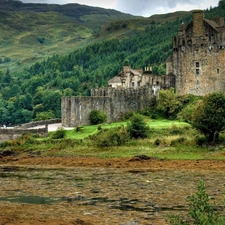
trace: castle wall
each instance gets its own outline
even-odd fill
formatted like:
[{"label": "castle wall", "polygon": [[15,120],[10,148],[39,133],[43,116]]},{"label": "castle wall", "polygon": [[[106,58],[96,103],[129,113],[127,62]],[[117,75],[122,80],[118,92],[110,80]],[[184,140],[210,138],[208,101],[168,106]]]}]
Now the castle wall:
[{"label": "castle wall", "polygon": [[109,121],[112,121],[111,110],[111,99],[108,97],[100,97],[94,96],[96,97],[66,97],[62,98],[62,126],[70,127],[74,127],[91,124],[90,123],[89,118],[89,116],[92,110],[99,110],[103,112],[107,115]]},{"label": "castle wall", "polygon": [[224,62],[225,54],[225,50],[220,50],[216,48],[210,51],[209,49],[202,47],[197,49],[191,48],[184,53],[180,52],[176,53],[176,57],[178,62],[173,73],[177,74],[176,79],[176,88],[177,92],[181,95],[189,93],[190,94],[198,95],[202,96],[213,92],[220,91],[225,92],[225,66]]},{"label": "castle wall", "polygon": [[153,93],[151,88],[144,87],[136,89],[117,89],[109,88],[93,89],[91,92],[92,97],[62,97],[62,125],[69,127],[75,127],[90,124],[89,117],[92,110],[99,110],[103,112],[107,115],[108,122],[119,121],[122,115],[128,112],[133,111],[142,110],[149,107],[151,103],[153,97]]},{"label": "castle wall", "polygon": [[172,72],[175,76],[176,84],[175,88],[179,95],[190,94],[198,95],[202,96],[214,92],[225,92],[225,62],[224,64],[225,56],[225,32],[224,19],[218,19],[214,21],[206,20],[204,18],[204,12],[201,10],[197,10],[193,12],[193,21],[187,27],[183,24],[181,24],[178,34],[173,40],[173,52],[172,57],[169,57],[167,63],[167,72],[173,71]]}]

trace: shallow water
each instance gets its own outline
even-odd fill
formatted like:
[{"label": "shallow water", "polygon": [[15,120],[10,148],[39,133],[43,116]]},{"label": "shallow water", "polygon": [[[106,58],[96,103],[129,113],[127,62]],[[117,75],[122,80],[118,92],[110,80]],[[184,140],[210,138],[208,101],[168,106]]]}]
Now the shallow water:
[{"label": "shallow water", "polygon": [[[224,173],[199,173],[188,171],[154,171],[148,170],[108,169],[86,169],[82,168],[66,169],[25,169],[10,167],[5,167],[0,169],[0,204],[29,204],[48,205],[47,212],[53,216],[58,216],[63,210],[63,216],[72,216],[72,209],[80,215],[97,217],[101,215],[103,219],[102,224],[122,224],[131,221],[137,221],[134,223],[141,224],[166,224],[165,220],[168,214],[175,213],[182,214],[185,218],[187,210],[187,197],[196,192],[199,180],[204,180],[206,184],[206,189],[210,196],[221,205],[224,191]],[[70,208],[70,211],[65,209]]]}]

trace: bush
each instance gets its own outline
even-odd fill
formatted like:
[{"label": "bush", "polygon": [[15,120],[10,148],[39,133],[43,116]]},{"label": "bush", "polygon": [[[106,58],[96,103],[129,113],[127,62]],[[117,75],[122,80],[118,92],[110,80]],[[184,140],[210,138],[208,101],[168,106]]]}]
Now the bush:
[{"label": "bush", "polygon": [[169,130],[170,134],[173,135],[179,135],[183,134],[183,128],[180,128],[173,124]]},{"label": "bush", "polygon": [[100,124],[106,122],[107,118],[106,114],[98,110],[92,110],[89,117],[90,121],[91,124],[95,125]]},{"label": "bush", "polygon": [[180,137],[171,141],[171,146],[175,146],[181,144],[183,144],[186,140],[186,138],[184,137]]},{"label": "bush", "polygon": [[131,138],[147,138],[148,136],[149,130],[150,130],[147,124],[144,120],[142,116],[137,114],[135,114],[131,119],[130,123],[128,123],[127,129],[130,134]]},{"label": "bush", "polygon": [[159,146],[161,144],[161,140],[158,138],[154,141],[154,145]]},{"label": "bush", "polygon": [[52,134],[52,138],[55,139],[63,139],[65,136],[66,132],[67,131],[62,128],[59,128]]},{"label": "bush", "polygon": [[191,123],[193,127],[200,131],[206,137],[208,142],[215,142],[218,140],[220,132],[224,131],[225,129],[225,93],[212,93],[203,97],[203,100],[201,101],[193,108],[192,113],[192,119]]},{"label": "bush", "polygon": [[202,146],[202,145],[207,143],[207,141],[206,137],[202,136],[201,137],[197,136],[195,139],[195,141],[198,146]]},{"label": "bush", "polygon": [[107,147],[120,146],[124,144],[130,140],[130,136],[127,130],[124,126],[120,126],[120,127],[104,130],[100,130],[98,134],[93,136],[92,137],[98,147]]},{"label": "bush", "polygon": [[220,215],[218,211],[215,210],[215,202],[214,204],[210,204],[210,200],[211,200],[209,196],[206,192],[205,189],[205,185],[203,181],[200,181],[198,187],[198,192],[190,197],[188,200],[189,205],[188,210],[188,215],[190,218],[191,223],[188,222],[183,220],[182,219],[179,215],[169,215],[169,221],[171,225],[188,225],[192,224],[199,225],[224,225],[225,223],[225,218]]}]

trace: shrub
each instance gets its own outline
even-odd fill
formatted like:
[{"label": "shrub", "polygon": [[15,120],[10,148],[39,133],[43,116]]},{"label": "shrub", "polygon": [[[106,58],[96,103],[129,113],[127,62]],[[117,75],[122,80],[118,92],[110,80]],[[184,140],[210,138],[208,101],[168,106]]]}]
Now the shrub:
[{"label": "shrub", "polygon": [[220,215],[218,211],[215,210],[215,202],[214,204],[210,204],[210,200],[211,200],[209,196],[206,192],[205,189],[205,185],[203,181],[200,181],[198,187],[198,192],[190,197],[188,200],[188,206],[189,204],[188,211],[188,216],[190,217],[191,223],[182,220],[182,218],[178,215],[169,215],[169,221],[171,225],[188,225],[192,224],[199,225],[224,225],[225,223],[225,218]]},{"label": "shrub", "polygon": [[107,147],[120,146],[124,144],[130,140],[130,136],[127,130],[124,126],[120,126],[120,127],[104,130],[100,130],[100,131],[96,136],[95,134],[92,138],[95,142],[98,147]]},{"label": "shrub", "polygon": [[52,138],[55,139],[63,139],[65,136],[66,132],[67,131],[62,128],[59,128],[52,134]]},{"label": "shrub", "polygon": [[193,109],[192,114],[192,119],[191,123],[193,127],[200,131],[206,137],[208,142],[215,142],[218,140],[220,132],[224,131],[225,129],[225,93],[212,93],[203,97],[203,100],[198,103]]},{"label": "shrub", "polygon": [[183,143],[187,140],[186,139],[185,137],[180,137],[171,141],[171,146],[175,146]]},{"label": "shrub", "polygon": [[171,135],[181,135],[183,132],[183,128],[180,128],[173,124],[170,129],[169,131]]},{"label": "shrub", "polygon": [[155,145],[158,146],[161,144],[161,140],[157,138],[154,142]]},{"label": "shrub", "polygon": [[128,123],[127,129],[130,134],[131,138],[148,138],[149,128],[147,124],[144,120],[142,116],[138,114],[135,114],[131,119],[130,123]]},{"label": "shrub", "polygon": [[95,125],[100,124],[106,122],[107,118],[106,114],[98,110],[92,110],[89,117],[91,124]]},{"label": "shrub", "polygon": [[206,137],[202,136],[201,137],[197,136],[195,139],[196,144],[200,146],[202,146],[202,145],[207,143],[207,141]]}]

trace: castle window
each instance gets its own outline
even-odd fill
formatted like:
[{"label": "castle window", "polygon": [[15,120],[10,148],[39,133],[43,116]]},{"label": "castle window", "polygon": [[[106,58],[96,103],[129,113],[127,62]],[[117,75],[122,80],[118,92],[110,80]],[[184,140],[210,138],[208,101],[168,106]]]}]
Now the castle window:
[{"label": "castle window", "polygon": [[220,69],[217,69],[217,73],[218,75],[220,71],[218,70]]},{"label": "castle window", "polygon": [[200,66],[199,62],[196,62],[196,68],[199,68]]},{"label": "castle window", "polygon": [[200,74],[200,70],[198,69],[196,69],[196,74],[199,75]]},{"label": "castle window", "polygon": [[138,87],[142,86],[141,85],[140,81],[139,83],[138,81]]},{"label": "castle window", "polygon": [[132,83],[132,87],[136,86],[135,85],[133,81]]}]

